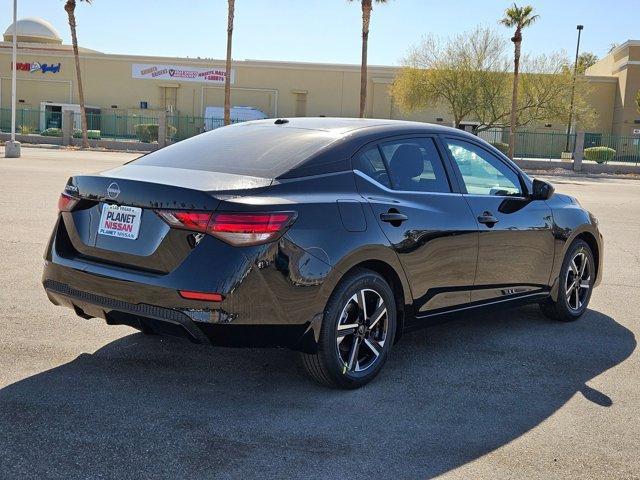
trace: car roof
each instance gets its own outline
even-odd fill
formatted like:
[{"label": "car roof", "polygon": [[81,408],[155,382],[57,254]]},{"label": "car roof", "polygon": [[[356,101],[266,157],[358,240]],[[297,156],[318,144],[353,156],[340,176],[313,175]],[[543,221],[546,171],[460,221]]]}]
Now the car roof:
[{"label": "car roof", "polygon": [[338,171],[350,169],[350,158],[359,148],[371,142],[394,136],[409,135],[440,134],[476,138],[467,132],[450,127],[426,123],[400,120],[355,118],[309,117],[291,118],[270,119],[244,122],[230,127],[240,129],[277,129],[281,133],[289,130],[292,135],[302,131],[315,132],[323,136],[330,135],[336,139],[331,144],[307,157],[294,167],[276,177],[280,179],[293,178]]},{"label": "car roof", "polygon": [[156,151],[135,161],[136,165],[146,165],[160,167],[176,167],[263,178],[285,179],[351,170],[351,157],[360,149],[371,143],[394,137],[407,135],[442,134],[465,136],[472,136],[458,129],[418,122],[390,120],[350,118],[307,117],[303,118],[255,120],[237,123],[223,128],[213,130]]},{"label": "car roof", "polygon": [[377,132],[383,133],[387,131],[393,133],[400,131],[421,131],[425,133],[461,133],[461,130],[441,125],[419,122],[402,120],[359,118],[324,117],[295,117],[291,118],[267,119],[244,122],[240,125],[247,128],[273,126],[284,129],[303,129],[329,132],[339,135],[352,135],[357,132],[375,127]]}]

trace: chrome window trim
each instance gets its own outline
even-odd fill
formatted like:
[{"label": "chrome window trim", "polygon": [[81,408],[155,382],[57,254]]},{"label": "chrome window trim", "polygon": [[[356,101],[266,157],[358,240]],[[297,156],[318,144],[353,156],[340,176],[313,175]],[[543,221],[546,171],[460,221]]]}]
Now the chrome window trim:
[{"label": "chrome window trim", "polygon": [[354,169],[353,172],[365,180],[369,182],[388,193],[393,194],[397,193],[412,194],[435,195],[451,195],[462,196],[463,194],[456,192],[434,192],[418,191],[402,190],[390,189],[375,180],[364,173],[357,169]]}]

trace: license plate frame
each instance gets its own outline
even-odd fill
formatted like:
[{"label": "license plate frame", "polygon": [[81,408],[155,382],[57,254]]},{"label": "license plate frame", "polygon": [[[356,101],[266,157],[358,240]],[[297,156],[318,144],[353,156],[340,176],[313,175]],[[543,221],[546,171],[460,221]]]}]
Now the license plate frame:
[{"label": "license plate frame", "polygon": [[121,205],[105,204],[103,206],[98,228],[98,234],[100,235],[132,240],[136,240],[139,235],[142,213],[142,208]]}]

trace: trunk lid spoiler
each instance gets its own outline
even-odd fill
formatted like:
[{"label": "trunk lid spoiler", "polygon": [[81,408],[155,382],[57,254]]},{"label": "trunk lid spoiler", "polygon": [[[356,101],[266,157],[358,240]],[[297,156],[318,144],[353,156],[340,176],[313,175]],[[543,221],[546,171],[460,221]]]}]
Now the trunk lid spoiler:
[{"label": "trunk lid spoiler", "polygon": [[272,179],[169,167],[141,166],[130,164],[94,175],[80,175],[69,178],[64,193],[87,200],[156,209],[185,209],[214,211],[222,199],[226,199],[266,190],[272,183]]}]

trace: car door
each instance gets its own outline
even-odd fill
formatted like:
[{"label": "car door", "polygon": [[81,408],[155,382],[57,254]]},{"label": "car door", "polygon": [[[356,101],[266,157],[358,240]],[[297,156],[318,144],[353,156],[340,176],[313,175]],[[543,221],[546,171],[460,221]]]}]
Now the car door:
[{"label": "car door", "polygon": [[413,296],[416,315],[420,316],[468,303],[475,273],[478,242],[477,225],[467,203],[459,191],[456,182],[446,170],[435,137],[424,137],[397,138],[366,146],[355,156],[353,164],[358,191],[365,197],[372,209],[380,227],[397,253],[409,281]]},{"label": "car door", "polygon": [[498,156],[477,142],[463,138],[449,137],[444,139],[466,199],[477,222],[479,233],[478,261],[474,287],[471,296],[472,301],[497,299],[515,295],[530,295],[541,290],[547,290],[553,261],[554,245],[552,213],[545,201],[531,199],[526,190],[526,184],[518,171]]}]

